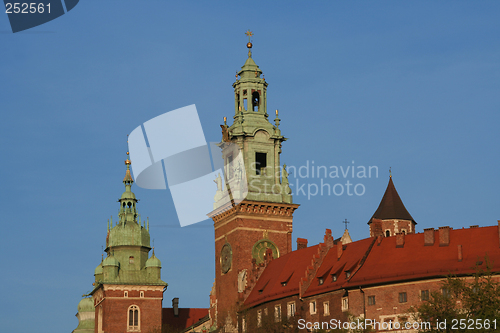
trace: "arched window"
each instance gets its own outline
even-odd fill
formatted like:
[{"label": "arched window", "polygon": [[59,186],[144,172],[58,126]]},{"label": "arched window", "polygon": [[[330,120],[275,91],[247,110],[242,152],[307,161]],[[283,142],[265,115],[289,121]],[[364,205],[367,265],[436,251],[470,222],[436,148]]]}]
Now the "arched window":
[{"label": "arched window", "polygon": [[391,234],[390,230],[386,230],[385,235],[386,237],[390,237],[391,235]]},{"label": "arched window", "polygon": [[260,111],[258,110],[260,101],[259,93],[256,91],[252,93],[252,108],[254,112]]},{"label": "arched window", "polygon": [[139,307],[135,305],[133,305],[129,307],[128,312],[128,332],[133,332],[140,331],[140,314]]}]

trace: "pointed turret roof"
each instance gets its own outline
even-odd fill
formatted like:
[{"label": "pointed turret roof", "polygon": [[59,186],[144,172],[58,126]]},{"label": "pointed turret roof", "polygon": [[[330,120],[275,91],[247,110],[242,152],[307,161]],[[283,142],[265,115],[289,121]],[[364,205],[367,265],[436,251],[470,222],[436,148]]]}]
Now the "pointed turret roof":
[{"label": "pointed turret roof", "polygon": [[373,219],[387,220],[388,219],[395,219],[408,220],[416,223],[413,218],[407,210],[404,205],[393,183],[392,176],[390,176],[389,182],[386,190],[380,204],[378,208],[368,223],[370,224]]}]

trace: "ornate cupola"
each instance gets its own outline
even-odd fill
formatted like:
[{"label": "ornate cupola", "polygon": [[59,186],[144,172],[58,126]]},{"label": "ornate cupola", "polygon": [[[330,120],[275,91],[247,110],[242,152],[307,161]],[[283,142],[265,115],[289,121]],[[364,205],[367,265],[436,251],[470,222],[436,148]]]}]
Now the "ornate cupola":
[{"label": "ornate cupola", "polygon": [[402,201],[393,183],[392,174],[390,176],[388,185],[379,206],[371,218],[368,223],[370,227],[370,237],[377,237],[380,235],[387,237],[393,236],[399,233],[403,233],[407,234],[411,233],[415,233],[415,228],[416,222],[407,210]]},{"label": "ornate cupola", "polygon": [[[233,124],[229,127],[225,122],[222,126],[223,132],[223,142],[221,146],[226,165],[230,165],[235,158],[235,153],[232,145],[224,143],[237,144],[243,153],[248,194],[246,196],[246,200],[285,203],[292,203],[292,196],[288,182],[286,170],[282,169],[280,162],[281,145],[286,139],[281,133],[279,126],[278,110],[274,111],[276,116],[273,124],[269,123],[267,108],[267,88],[268,84],[263,76],[262,70],[257,66],[252,57],[252,44],[250,40],[252,33],[248,31],[249,40],[247,44],[248,52],[248,58],[236,75],[236,80],[233,84],[235,103],[235,111]],[[231,183],[231,178],[239,172],[226,172],[227,181]]]}]

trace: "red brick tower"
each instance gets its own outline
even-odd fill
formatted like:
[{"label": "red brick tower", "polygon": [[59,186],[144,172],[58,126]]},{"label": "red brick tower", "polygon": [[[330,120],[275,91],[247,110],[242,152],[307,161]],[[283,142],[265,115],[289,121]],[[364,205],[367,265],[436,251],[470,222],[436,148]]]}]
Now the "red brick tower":
[{"label": "red brick tower", "polygon": [[388,185],[380,204],[378,208],[368,223],[370,227],[370,237],[377,237],[380,235],[387,237],[393,236],[399,233],[409,234],[411,233],[415,233],[415,227],[416,223],[405,207],[395,188],[391,174]]},{"label": "red brick tower", "polygon": [[[237,313],[248,292],[251,272],[255,265],[262,264],[266,251],[276,258],[293,250],[291,239],[293,212],[299,205],[293,203],[285,167],[280,166],[281,143],[286,140],[281,134],[277,109],[274,126],[268,121],[267,106],[267,82],[261,76],[262,72],[251,57],[252,43],[248,42],[248,58],[240,71],[234,84],[235,108],[234,122],[230,127],[222,124],[223,140],[220,145],[225,165],[225,188],[216,195],[214,209],[209,215],[214,220],[215,238],[215,283],[211,298],[211,317],[217,327],[223,327],[226,332],[237,332]],[[242,182],[245,194],[240,196],[241,202],[233,198],[239,190],[231,190],[227,184]],[[219,198],[230,198],[225,201]]]}]

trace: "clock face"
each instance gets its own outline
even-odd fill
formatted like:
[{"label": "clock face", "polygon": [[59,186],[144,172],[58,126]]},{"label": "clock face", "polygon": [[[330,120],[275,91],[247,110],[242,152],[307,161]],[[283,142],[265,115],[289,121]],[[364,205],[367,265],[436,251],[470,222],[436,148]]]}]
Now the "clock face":
[{"label": "clock face", "polygon": [[232,251],[231,247],[229,243],[225,243],[221,250],[220,258],[221,270],[223,274],[227,273],[229,271],[231,267],[232,255]]},{"label": "clock face", "polygon": [[275,258],[275,259],[279,257],[279,251],[275,244],[268,239],[264,239],[259,241],[253,246],[252,253],[252,257],[256,259],[256,263],[258,264],[263,262],[264,260],[264,256],[268,248],[272,250],[273,254],[273,258]]}]

